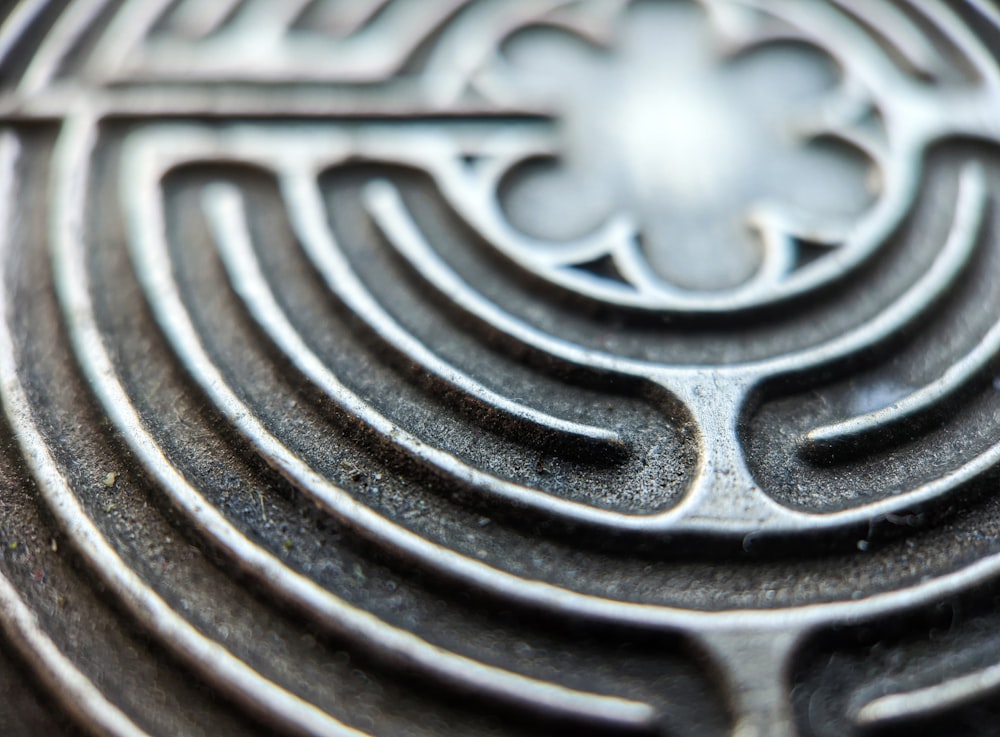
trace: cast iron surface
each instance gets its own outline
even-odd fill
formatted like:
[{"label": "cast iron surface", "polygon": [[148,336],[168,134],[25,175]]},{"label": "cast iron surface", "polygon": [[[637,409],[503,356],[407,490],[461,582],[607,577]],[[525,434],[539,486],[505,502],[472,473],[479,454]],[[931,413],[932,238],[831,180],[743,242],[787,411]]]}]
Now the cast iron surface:
[{"label": "cast iron surface", "polygon": [[0,722],[13,735],[677,735],[763,737],[998,733],[1000,680],[1000,214],[1000,10],[987,0],[21,0],[0,12]]}]

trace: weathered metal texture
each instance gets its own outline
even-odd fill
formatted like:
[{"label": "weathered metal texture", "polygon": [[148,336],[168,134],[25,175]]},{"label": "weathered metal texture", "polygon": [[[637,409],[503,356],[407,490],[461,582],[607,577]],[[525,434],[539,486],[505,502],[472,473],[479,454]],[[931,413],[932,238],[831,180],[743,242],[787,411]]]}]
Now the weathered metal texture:
[{"label": "weathered metal texture", "polygon": [[1000,278],[1000,158],[1000,11],[986,0],[577,1],[557,0],[23,0],[5,10],[0,27],[0,544],[0,718],[4,734],[209,735],[406,735],[623,734],[775,736],[996,733],[1000,664],[996,583],[1000,574]]}]

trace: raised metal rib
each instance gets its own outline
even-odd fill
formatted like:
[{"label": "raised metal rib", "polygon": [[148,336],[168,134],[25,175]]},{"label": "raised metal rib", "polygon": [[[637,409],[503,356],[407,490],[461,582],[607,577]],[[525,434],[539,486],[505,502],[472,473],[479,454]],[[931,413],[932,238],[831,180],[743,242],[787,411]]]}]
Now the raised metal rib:
[{"label": "raised metal rib", "polygon": [[932,382],[890,405],[862,415],[811,430],[806,436],[805,451],[828,450],[847,444],[853,445],[898,431],[940,408],[977,378],[981,376],[1000,351],[1000,323],[990,329],[973,349]]},{"label": "raised metal rib", "polygon": [[[483,409],[502,413],[525,425],[527,429],[556,435],[566,441],[592,445],[597,452],[620,452],[624,450],[620,435],[616,432],[555,417],[500,395],[440,358],[400,326],[376,301],[353,272],[327,228],[318,201],[317,178],[309,172],[301,171],[281,176],[287,200],[296,202],[296,208],[290,209],[292,225],[302,246],[330,289],[381,338],[424,372],[459,390]],[[269,311],[279,310],[259,269],[246,224],[238,189],[219,184],[207,193],[204,201],[222,257],[237,289],[245,299],[255,296],[269,305]],[[261,316],[259,320],[280,346],[289,342],[276,337],[277,320]],[[292,330],[291,323],[285,318],[280,320],[286,331]],[[250,311],[259,316],[262,309],[252,307]]]}]

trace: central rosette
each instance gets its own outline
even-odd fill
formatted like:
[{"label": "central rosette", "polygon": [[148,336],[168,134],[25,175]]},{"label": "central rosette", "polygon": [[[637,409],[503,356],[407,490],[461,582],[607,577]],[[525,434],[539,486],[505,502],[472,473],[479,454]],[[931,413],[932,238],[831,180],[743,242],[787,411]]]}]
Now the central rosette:
[{"label": "central rosette", "polygon": [[[513,36],[484,76],[487,86],[507,99],[555,107],[561,128],[561,150],[557,159],[525,162],[510,171],[500,194],[503,211],[514,228],[534,239],[555,242],[584,238],[615,217],[627,216],[634,225],[644,265],[665,291],[721,292],[738,290],[756,279],[776,281],[840,245],[838,237],[871,205],[877,181],[870,175],[871,163],[859,150],[831,137],[811,135],[805,128],[844,96],[840,70],[830,56],[808,44],[760,37],[735,23],[728,27],[690,3],[638,3],[623,13],[607,46],[570,29],[536,26]],[[582,265],[614,278],[613,263]]]}]

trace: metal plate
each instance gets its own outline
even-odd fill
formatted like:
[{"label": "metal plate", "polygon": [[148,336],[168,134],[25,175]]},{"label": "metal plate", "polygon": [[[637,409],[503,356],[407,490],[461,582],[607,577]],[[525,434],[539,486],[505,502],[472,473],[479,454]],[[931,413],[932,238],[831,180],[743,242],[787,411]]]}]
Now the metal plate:
[{"label": "metal plate", "polygon": [[516,734],[815,735],[995,733],[1000,672],[995,583],[1000,575],[1000,369],[1000,234],[995,202],[1000,189],[1000,12],[987,0],[701,0],[312,0],[24,0],[5,11],[0,29],[0,393],[5,419],[0,431],[0,697],[4,734],[213,735],[512,735]]}]

